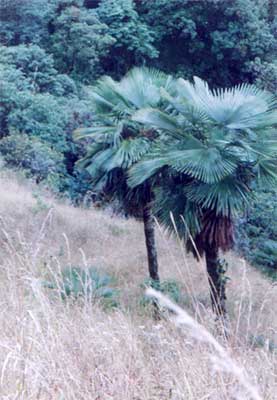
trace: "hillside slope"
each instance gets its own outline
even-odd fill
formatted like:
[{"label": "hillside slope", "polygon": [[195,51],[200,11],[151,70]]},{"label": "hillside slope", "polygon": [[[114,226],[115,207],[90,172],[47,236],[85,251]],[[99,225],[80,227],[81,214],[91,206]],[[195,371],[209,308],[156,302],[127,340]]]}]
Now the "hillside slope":
[{"label": "hillside slope", "polygon": [[[1,399],[136,399],[187,399],[191,400],[210,399],[217,400],[244,399],[241,388],[231,374],[224,374],[218,364],[218,372],[209,361],[210,347],[193,339],[188,331],[177,329],[167,321],[154,322],[151,318],[149,311],[141,306],[143,291],[141,285],[147,277],[147,266],[142,226],[138,222],[113,216],[107,211],[76,208],[53,199],[48,193],[39,193],[37,188],[26,182],[18,182],[12,174],[3,173],[0,182],[0,286],[1,315],[0,320],[1,337],[0,342],[1,379],[0,394]],[[276,399],[277,387],[276,377],[277,365],[275,345],[277,329],[277,320],[275,306],[277,298],[276,287],[242,260],[229,253],[227,257],[230,265],[228,291],[228,304],[231,321],[231,333],[229,343],[225,344],[234,358],[249,371],[253,382],[259,385],[263,398],[269,400]],[[185,254],[180,244],[157,227],[159,260],[162,280],[173,279],[180,283],[182,294],[183,306],[204,325],[217,336],[217,332],[211,311],[204,266]],[[99,306],[79,303],[69,304],[54,298],[40,283],[68,265],[84,267],[92,265],[116,277],[116,285],[120,291],[120,307],[114,311],[106,312]]]}]

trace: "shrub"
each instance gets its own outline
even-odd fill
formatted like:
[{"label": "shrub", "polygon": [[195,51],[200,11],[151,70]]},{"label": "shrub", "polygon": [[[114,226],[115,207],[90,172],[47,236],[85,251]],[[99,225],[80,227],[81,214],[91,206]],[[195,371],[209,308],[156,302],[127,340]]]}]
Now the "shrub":
[{"label": "shrub", "polygon": [[14,70],[22,72],[22,79],[28,82],[29,89],[34,93],[50,93],[54,95],[61,96],[76,95],[77,91],[74,81],[66,75],[61,74],[55,69],[54,64],[53,56],[46,53],[45,50],[37,45],[20,45],[11,47],[1,46],[0,59],[0,64],[4,65],[6,70]]},{"label": "shrub", "polygon": [[113,44],[115,40],[108,32],[108,27],[104,24],[100,22],[95,13],[89,11],[82,7],[82,2],[65,1],[65,2],[58,4],[53,13],[53,17],[50,22],[51,29],[52,33],[49,39],[49,50],[54,57],[56,67],[59,71],[68,75],[84,83],[91,83],[98,76],[102,74],[101,59],[108,53],[109,47]]},{"label": "shrub", "polygon": [[[184,299],[181,292],[181,288],[179,283],[174,280],[168,279],[170,280],[165,280],[161,282],[158,282],[150,279],[146,279],[142,285],[143,288],[147,287],[151,287],[159,291],[170,298],[173,301],[178,304],[184,303]],[[143,295],[143,299],[141,301],[141,305],[144,306],[148,304],[152,301],[148,299],[150,298]]]},{"label": "shrub", "polygon": [[106,274],[101,274],[96,268],[92,267],[85,269],[79,267],[69,266],[62,271],[61,275],[56,282],[45,282],[44,285],[49,288],[58,290],[60,295],[63,300],[70,298],[76,299],[81,298],[93,302],[99,301],[106,308],[118,307],[118,303],[117,299],[118,295],[118,290],[110,286],[113,282],[112,277]]},{"label": "shrub", "polygon": [[237,248],[240,253],[245,256],[247,260],[268,274],[277,277],[277,210],[277,191],[273,189],[270,191],[261,191],[257,193],[257,197],[248,213],[248,215],[240,219],[237,228]]},{"label": "shrub", "polygon": [[34,177],[37,182],[47,180],[50,182],[60,177],[65,176],[66,172],[65,170],[63,156],[45,143],[34,137],[30,137],[25,134],[13,134],[13,135],[5,137],[0,141],[0,151],[6,164],[9,166],[23,169],[28,177]]}]

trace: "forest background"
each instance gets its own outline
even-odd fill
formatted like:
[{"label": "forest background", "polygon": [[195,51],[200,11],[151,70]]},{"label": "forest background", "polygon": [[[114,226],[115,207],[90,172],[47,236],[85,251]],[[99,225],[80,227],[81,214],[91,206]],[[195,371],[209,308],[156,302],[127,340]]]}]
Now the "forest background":
[{"label": "forest background", "polygon": [[[80,126],[92,126],[94,118],[90,98],[91,88],[100,76],[107,75],[119,80],[131,67],[144,65],[157,68],[178,77],[189,79],[196,75],[207,81],[211,87],[228,87],[244,83],[254,84],[260,88],[276,93],[277,85],[277,4],[275,0],[205,0],[201,1],[179,0],[49,0],[0,0],[0,75],[1,87],[0,110],[0,152],[7,166],[24,171],[26,176],[49,188],[59,196],[67,197],[76,206],[94,198],[89,174],[79,168],[77,162],[85,154],[85,144],[73,141],[73,131]],[[238,222],[236,240],[237,248],[250,262],[273,276],[277,270],[277,189],[273,187],[267,192],[256,189],[256,200],[246,214],[241,216]]]}]

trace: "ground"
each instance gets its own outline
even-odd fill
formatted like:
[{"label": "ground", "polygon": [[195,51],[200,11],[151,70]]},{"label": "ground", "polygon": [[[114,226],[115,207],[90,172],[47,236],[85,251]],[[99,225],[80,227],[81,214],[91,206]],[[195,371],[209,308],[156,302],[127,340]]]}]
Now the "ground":
[{"label": "ground", "polygon": [[[177,325],[166,311],[160,321],[153,320],[150,308],[142,305],[144,289],[143,284],[148,275],[142,225],[138,222],[114,216],[109,210],[75,208],[63,201],[56,200],[48,193],[8,172],[3,172],[0,181],[0,301],[1,305],[0,324],[0,398],[4,399],[113,400],[212,400],[251,399],[244,387],[250,384],[253,399],[273,400],[277,398],[277,317],[276,312],[277,286],[231,252],[226,257],[229,263],[228,304],[231,332],[228,341],[224,339],[211,311],[204,264],[196,261],[184,252],[182,244],[157,226],[157,233],[161,280],[173,279],[180,284],[181,292],[181,306],[201,325],[196,330],[188,325]],[[42,284],[47,279],[56,279],[62,269],[70,265],[82,267],[95,266],[101,271],[115,277],[114,285],[119,291],[119,308],[106,310],[99,304],[92,304],[86,301],[62,301]],[[228,356],[218,353],[211,342],[203,340],[204,329],[208,330],[225,349]],[[246,370],[237,377],[233,363]]]}]

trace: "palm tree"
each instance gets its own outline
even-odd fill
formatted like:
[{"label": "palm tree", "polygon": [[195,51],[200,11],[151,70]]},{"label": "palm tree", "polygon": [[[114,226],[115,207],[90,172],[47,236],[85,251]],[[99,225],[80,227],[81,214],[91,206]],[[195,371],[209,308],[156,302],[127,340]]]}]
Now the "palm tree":
[{"label": "palm tree", "polygon": [[276,99],[273,95],[246,84],[230,89],[210,90],[207,83],[195,77],[194,84],[182,79],[176,81],[174,96],[162,89],[162,94],[165,104],[163,109],[150,107],[140,110],[133,116],[133,120],[160,132],[160,140],[155,142],[145,157],[130,169],[128,184],[133,188],[156,175],[162,176],[161,183],[156,190],[156,208],[157,216],[166,227],[173,229],[172,217],[189,250],[200,257],[205,254],[213,308],[219,317],[226,314],[225,267],[219,258],[219,250],[226,251],[232,247],[234,239],[234,220],[238,212],[247,206],[253,197],[253,183],[257,181],[262,184],[269,186],[276,182],[277,161],[276,154],[276,132],[273,127],[277,125]]},{"label": "palm tree", "polygon": [[150,278],[154,281],[159,282],[157,251],[155,243],[154,220],[152,211],[153,193],[152,189],[153,178],[148,179],[132,190],[127,184],[127,173],[129,169],[150,151],[156,139],[157,135],[153,129],[145,128],[132,119],[132,115],[141,108],[158,106],[161,101],[160,87],[169,89],[172,80],[167,75],[153,69],[141,68],[133,68],[119,83],[108,77],[103,77],[91,91],[95,122],[94,127],[78,129],[75,134],[75,138],[91,140],[91,142],[87,141],[87,153],[79,162],[79,167],[86,169],[91,177],[92,185],[95,191],[107,193],[109,197],[116,197],[120,202],[126,213],[143,219]]}]

